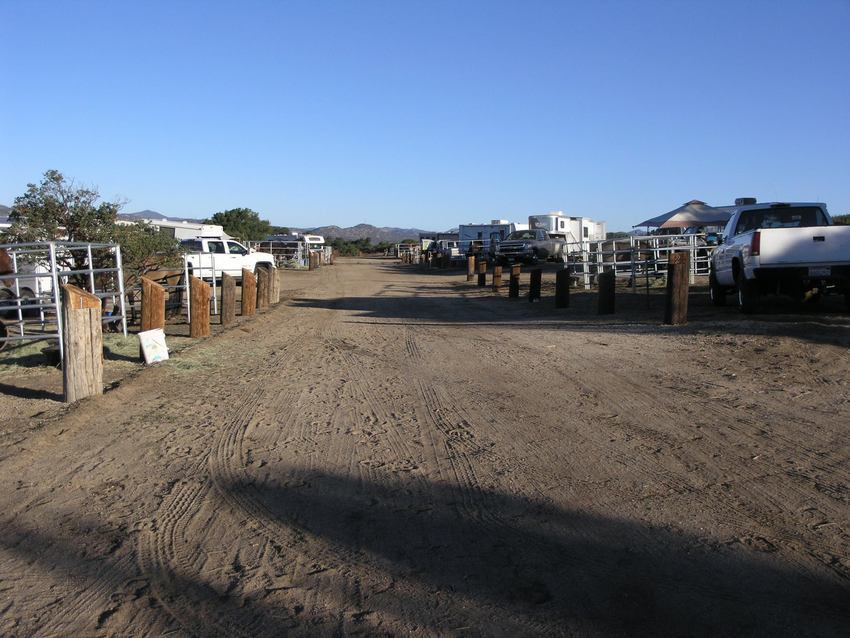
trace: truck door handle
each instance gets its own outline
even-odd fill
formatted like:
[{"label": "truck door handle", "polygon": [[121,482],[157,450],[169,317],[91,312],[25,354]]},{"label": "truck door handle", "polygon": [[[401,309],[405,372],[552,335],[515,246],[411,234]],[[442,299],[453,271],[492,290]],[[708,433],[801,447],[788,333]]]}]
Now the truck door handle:
[{"label": "truck door handle", "polygon": [[813,241],[820,242],[824,242],[825,240],[825,236],[813,236]]}]

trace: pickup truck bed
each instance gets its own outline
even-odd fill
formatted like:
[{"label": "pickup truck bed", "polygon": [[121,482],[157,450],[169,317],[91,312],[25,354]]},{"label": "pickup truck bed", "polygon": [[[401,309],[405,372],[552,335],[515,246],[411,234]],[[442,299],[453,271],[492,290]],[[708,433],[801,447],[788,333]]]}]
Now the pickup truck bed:
[{"label": "pickup truck bed", "polygon": [[711,297],[715,305],[724,305],[726,293],[732,289],[736,292],[741,310],[746,313],[757,311],[761,295],[771,293],[788,295],[803,300],[817,299],[824,294],[836,293],[844,294],[850,311],[850,226],[835,226],[824,204],[814,203],[789,204],[773,203],[743,206],[734,212],[725,229],[723,241],[712,254],[710,278]]},{"label": "pickup truck bed", "polygon": [[768,228],[759,230],[760,236],[760,267],[789,266],[815,266],[823,264],[837,264],[850,262],[850,227],[840,226],[823,226],[806,228]]}]

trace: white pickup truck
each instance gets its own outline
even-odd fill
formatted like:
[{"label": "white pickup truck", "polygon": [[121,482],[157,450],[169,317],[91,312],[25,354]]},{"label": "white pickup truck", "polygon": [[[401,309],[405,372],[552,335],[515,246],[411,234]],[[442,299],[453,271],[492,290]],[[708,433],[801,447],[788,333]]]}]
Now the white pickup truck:
[{"label": "white pickup truck", "polygon": [[712,254],[710,273],[710,294],[714,305],[725,305],[726,293],[736,291],[741,312],[752,313],[758,309],[761,294],[785,294],[801,300],[813,299],[827,293],[843,293],[850,311],[850,226],[835,226],[823,203],[766,203],[741,206],[735,209],[724,230],[722,241]]},{"label": "white pickup truck", "polygon": [[184,259],[190,270],[198,277],[204,279],[220,279],[223,273],[241,279],[243,268],[254,272],[258,266],[267,266],[275,269],[275,261],[273,255],[269,253],[254,251],[234,240],[217,237],[199,237],[191,239],[183,240],[181,244],[186,252]]}]

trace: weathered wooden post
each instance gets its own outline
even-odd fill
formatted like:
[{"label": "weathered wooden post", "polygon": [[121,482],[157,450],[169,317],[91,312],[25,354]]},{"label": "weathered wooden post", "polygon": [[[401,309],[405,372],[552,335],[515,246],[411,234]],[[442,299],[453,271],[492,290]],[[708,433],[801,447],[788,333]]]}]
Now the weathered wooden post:
[{"label": "weathered wooden post", "polygon": [[234,276],[226,274],[222,274],[221,319],[221,325],[226,326],[234,323],[236,315],[236,284]]},{"label": "weathered wooden post", "polygon": [[62,285],[63,384],[65,402],[74,402],[87,397],[103,394],[103,356],[101,310],[101,302],[99,298],[75,286],[67,284]]},{"label": "weathered wooden post", "polygon": [[281,273],[281,269],[277,268],[270,269],[271,281],[270,304],[274,305],[280,303],[280,288],[281,284],[280,279]]},{"label": "weathered wooden post", "polygon": [[467,281],[470,282],[474,280],[476,271],[475,256],[470,254],[467,259]]},{"label": "weathered wooden post", "polygon": [[598,314],[614,314],[615,310],[615,272],[612,270],[601,272],[598,276]]},{"label": "weathered wooden post", "polygon": [[256,294],[257,284],[255,274],[249,270],[242,268],[242,287],[241,310],[241,316],[250,316],[254,314],[256,310]]},{"label": "weathered wooden post", "polygon": [[165,327],[165,311],[166,293],[164,287],[150,279],[145,277],[141,277],[142,295],[141,320],[140,330],[145,331]]},{"label": "weathered wooden post", "polygon": [[521,266],[520,264],[512,264],[509,282],[509,298],[519,298],[519,293]]},{"label": "weathered wooden post", "polygon": [[269,308],[270,286],[270,281],[269,270],[265,267],[259,267],[257,270],[257,299],[256,306],[258,310],[265,310]]},{"label": "weathered wooden post", "polygon": [[502,274],[502,266],[498,265],[494,265],[493,272],[492,284],[494,292],[499,292],[501,286]]},{"label": "weathered wooden post", "polygon": [[529,299],[530,302],[539,301],[541,297],[542,271],[540,268],[535,268],[530,271],[530,276]]},{"label": "weathered wooden post", "polygon": [[486,279],[487,265],[486,261],[482,261],[478,263],[478,280],[477,285],[481,287],[486,286]]},{"label": "weathered wooden post", "polygon": [[191,306],[190,337],[195,338],[207,337],[210,336],[210,307],[211,287],[199,278],[191,277],[190,282],[190,302]]},{"label": "weathered wooden post", "polygon": [[[166,295],[164,287],[150,279],[145,277],[141,277],[142,297],[140,331],[146,331],[159,328],[163,329],[165,325],[165,307]],[[143,360],[143,354],[140,344],[140,356]]]},{"label": "weathered wooden post", "polygon": [[563,269],[556,272],[556,284],[555,307],[558,308],[567,308],[570,304],[570,290],[569,290],[571,279],[569,270]]},{"label": "weathered wooden post", "polygon": [[312,272],[315,268],[315,256],[313,252],[309,252],[308,255],[308,270]]},{"label": "weathered wooden post", "polygon": [[669,255],[667,270],[666,302],[664,323],[671,325],[687,324],[689,284],[689,254],[685,252],[676,252]]}]

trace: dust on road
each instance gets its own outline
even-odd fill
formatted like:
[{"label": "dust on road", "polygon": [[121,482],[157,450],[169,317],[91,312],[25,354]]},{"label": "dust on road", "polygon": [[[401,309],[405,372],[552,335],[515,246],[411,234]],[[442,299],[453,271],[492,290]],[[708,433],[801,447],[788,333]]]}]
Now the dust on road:
[{"label": "dust on road", "polygon": [[663,327],[655,316],[598,318],[576,303],[570,312],[499,298],[452,273],[426,272],[384,261],[350,260],[311,274],[285,304],[67,411],[55,407],[23,438],[4,439],[0,471],[6,488],[0,497],[0,633],[7,635],[253,636],[378,634],[401,635],[838,635],[850,628],[850,449],[847,432],[850,415],[850,326],[841,316],[803,316],[791,321],[742,320],[731,311],[678,328]]}]

